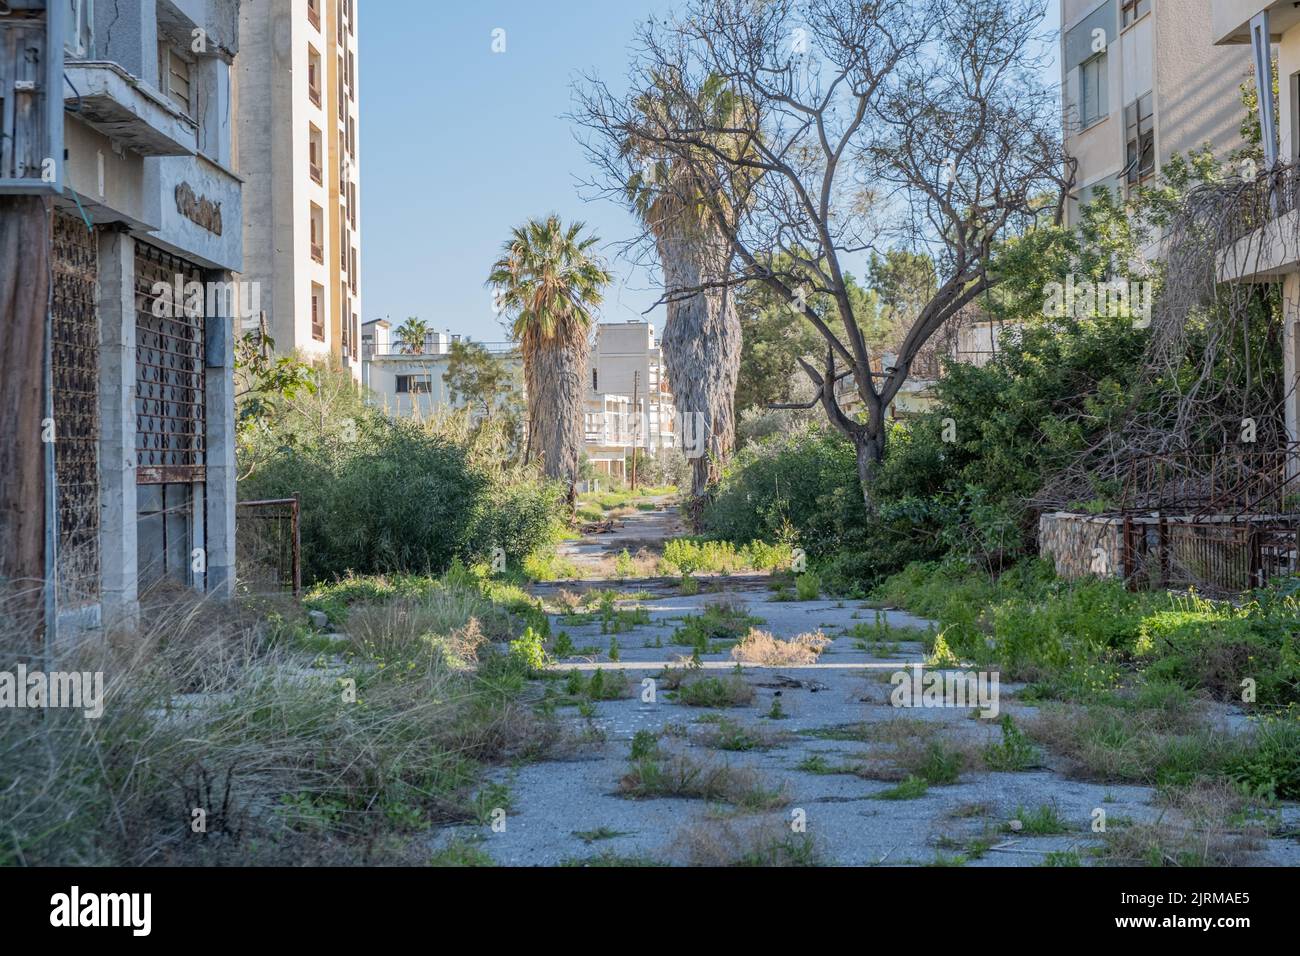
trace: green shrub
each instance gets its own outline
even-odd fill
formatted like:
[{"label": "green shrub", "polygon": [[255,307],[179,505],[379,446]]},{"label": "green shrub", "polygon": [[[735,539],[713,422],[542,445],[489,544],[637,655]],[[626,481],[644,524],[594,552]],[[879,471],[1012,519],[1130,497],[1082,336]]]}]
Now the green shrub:
[{"label": "green shrub", "polygon": [[819,578],[815,573],[810,572],[796,576],[795,581],[796,594],[799,601],[814,601],[820,596],[821,587]]},{"label": "green shrub", "polygon": [[1294,800],[1300,797],[1300,718],[1266,718],[1256,727],[1253,741],[1246,751],[1227,762],[1226,772],[1229,777],[1244,787],[1253,797]]},{"label": "green shrub", "polygon": [[509,646],[511,656],[520,662],[524,667],[533,672],[544,670],[547,666],[548,660],[542,635],[529,626],[519,638],[510,642]]},{"label": "green shrub", "polygon": [[708,534],[731,542],[776,541],[790,542],[796,534],[810,556],[832,555],[844,545],[850,530],[865,525],[866,513],[857,477],[856,457],[850,442],[824,428],[808,426],[788,434],[772,436],[746,446],[734,457],[702,519]]}]

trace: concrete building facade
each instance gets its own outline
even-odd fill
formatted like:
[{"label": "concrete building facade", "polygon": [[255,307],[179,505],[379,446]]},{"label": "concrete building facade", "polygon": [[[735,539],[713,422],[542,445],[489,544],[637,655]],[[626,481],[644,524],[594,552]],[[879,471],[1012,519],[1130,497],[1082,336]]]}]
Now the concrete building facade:
[{"label": "concrete building facade", "polygon": [[632,320],[625,323],[598,323],[589,365],[589,386],[585,400],[584,429],[586,453],[597,473],[619,479],[626,477],[626,462],[634,447],[652,455],[674,446],[676,433],[675,408],[661,349],[655,337],[653,325],[649,322]]},{"label": "concrete building facade", "polygon": [[[235,556],[235,425],[232,329],[241,304],[231,281],[242,265],[242,195],[231,146],[231,68],[238,50],[238,0],[73,0],[63,44],[63,181],[51,213],[50,389],[55,496],[53,541],[56,625],[60,634],[134,624],[142,598],[157,587],[179,586],[225,598],[233,593]],[[13,90],[0,88],[0,100],[10,99]]]},{"label": "concrete building facade", "polygon": [[349,368],[360,379],[361,255],[359,121],[357,21],[359,0],[243,0],[239,24],[241,52],[236,71],[236,146],[248,210],[256,212],[244,220],[245,279],[260,284],[267,329],[280,353],[299,352],[311,360],[333,360]]},{"label": "concrete building facade", "polygon": [[1221,161],[1243,145],[1239,130],[1246,113],[1241,98],[1241,84],[1252,81],[1250,51],[1239,48],[1215,49],[1211,18],[1212,0],[1063,0],[1060,51],[1066,152],[1078,161],[1076,188],[1068,207],[1068,222],[1078,223],[1080,207],[1104,188],[1122,197],[1133,186],[1153,180],[1170,157],[1208,146]]},{"label": "concrete building facade", "polygon": [[1275,51],[1279,93],[1277,105],[1267,101],[1261,120],[1264,137],[1264,170],[1255,185],[1259,204],[1269,221],[1259,228],[1248,231],[1223,251],[1218,273],[1223,281],[1282,284],[1285,420],[1287,436],[1292,448],[1291,475],[1300,475],[1300,441],[1300,210],[1298,202],[1296,167],[1300,162],[1300,10],[1294,3],[1259,0],[1214,0],[1211,28],[1217,52],[1229,57],[1251,56],[1258,76],[1269,76],[1270,61]]}]

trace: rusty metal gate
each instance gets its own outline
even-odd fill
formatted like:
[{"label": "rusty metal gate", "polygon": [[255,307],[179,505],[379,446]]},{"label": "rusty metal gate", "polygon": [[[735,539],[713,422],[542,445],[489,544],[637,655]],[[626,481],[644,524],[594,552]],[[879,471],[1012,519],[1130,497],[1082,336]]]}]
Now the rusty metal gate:
[{"label": "rusty metal gate", "polygon": [[1162,517],[1144,521],[1126,517],[1122,531],[1123,573],[1131,588],[1192,587],[1211,596],[1231,596],[1268,583],[1271,579],[1300,571],[1300,531],[1294,523],[1257,519],[1215,521]]},{"label": "rusty metal gate", "polygon": [[58,503],[58,540],[57,593],[60,606],[72,608],[97,602],[100,594],[99,499],[98,445],[100,436],[99,415],[99,335],[96,298],[98,254],[97,235],[82,219],[56,210],[53,216],[51,357],[55,468]]},{"label": "rusty metal gate", "polygon": [[301,589],[301,551],[299,502],[295,498],[257,501],[242,501],[237,503],[236,542],[236,579],[239,590],[244,593],[263,594],[290,591],[297,597]]}]

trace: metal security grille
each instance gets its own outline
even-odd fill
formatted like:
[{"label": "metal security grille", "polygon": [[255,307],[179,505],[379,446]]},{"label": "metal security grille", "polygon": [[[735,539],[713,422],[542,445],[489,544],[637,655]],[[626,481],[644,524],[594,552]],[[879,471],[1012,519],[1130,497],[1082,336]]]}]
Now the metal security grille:
[{"label": "metal security grille", "polygon": [[98,601],[100,575],[98,442],[100,437],[99,416],[99,339],[96,305],[97,269],[97,236],[81,219],[55,211],[53,225],[52,367],[56,480],[58,497],[58,598],[61,606],[72,607]]},{"label": "metal security grille", "polygon": [[1136,518],[1125,516],[1121,542],[1124,577],[1132,589],[1193,588],[1212,597],[1231,597],[1251,588],[1263,586],[1275,578],[1295,574],[1300,568],[1300,531],[1294,521],[1277,519],[1207,521],[1184,517]]},{"label": "metal security grille", "polygon": [[[205,397],[204,304],[201,292],[191,300],[185,286],[203,281],[198,267],[160,249],[137,241],[135,263],[137,377],[136,382],[137,444],[137,483],[142,484],[201,482],[205,477]],[[161,291],[164,286],[171,291],[165,295]]]}]

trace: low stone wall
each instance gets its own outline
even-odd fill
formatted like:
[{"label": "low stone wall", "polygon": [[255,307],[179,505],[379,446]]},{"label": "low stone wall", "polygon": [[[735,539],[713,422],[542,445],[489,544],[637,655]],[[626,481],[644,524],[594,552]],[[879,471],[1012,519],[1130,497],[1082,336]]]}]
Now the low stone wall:
[{"label": "low stone wall", "polygon": [[1040,553],[1053,561],[1057,575],[1065,580],[1075,580],[1086,576],[1109,577],[1123,577],[1122,546],[1123,519],[1070,512],[1042,513],[1039,521],[1038,538]]}]

